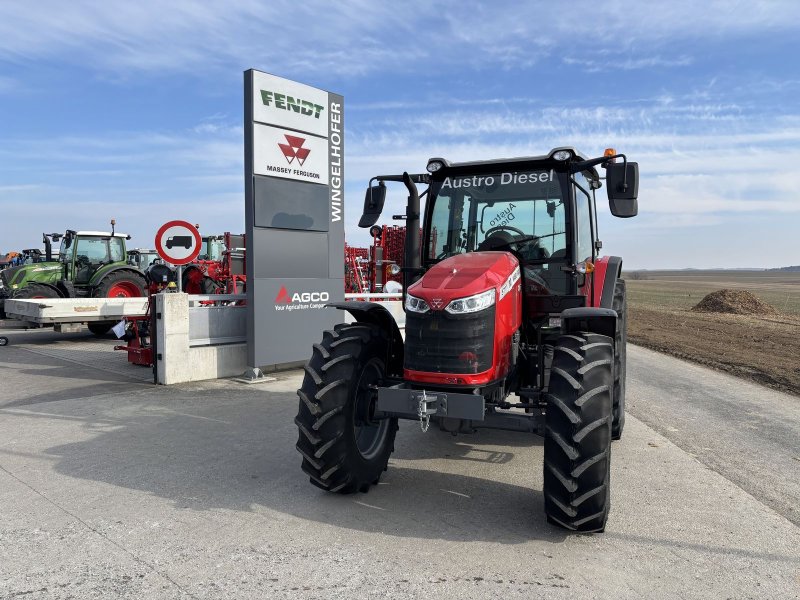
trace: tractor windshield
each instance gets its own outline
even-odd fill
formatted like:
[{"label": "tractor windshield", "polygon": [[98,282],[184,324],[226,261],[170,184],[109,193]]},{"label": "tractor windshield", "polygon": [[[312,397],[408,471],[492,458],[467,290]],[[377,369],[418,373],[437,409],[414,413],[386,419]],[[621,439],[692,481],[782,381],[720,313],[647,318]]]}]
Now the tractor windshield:
[{"label": "tractor windshield", "polygon": [[459,253],[493,250],[511,250],[521,259],[528,271],[532,269],[541,274],[542,293],[565,293],[561,288],[566,285],[560,267],[566,256],[567,239],[566,230],[566,210],[558,178],[553,171],[527,171],[489,174],[448,176],[442,182],[434,182],[431,187],[431,200],[434,204],[430,214],[430,231],[427,241],[426,255],[429,260],[439,260]]},{"label": "tractor windshield", "polygon": [[493,175],[448,177],[442,182],[434,183],[433,209],[431,213],[431,231],[428,241],[428,259],[441,259],[455,254],[480,250],[498,250],[509,244],[527,259],[540,260],[560,252],[563,256],[566,245],[564,204],[559,183],[552,172],[534,171],[521,173],[502,173]]}]

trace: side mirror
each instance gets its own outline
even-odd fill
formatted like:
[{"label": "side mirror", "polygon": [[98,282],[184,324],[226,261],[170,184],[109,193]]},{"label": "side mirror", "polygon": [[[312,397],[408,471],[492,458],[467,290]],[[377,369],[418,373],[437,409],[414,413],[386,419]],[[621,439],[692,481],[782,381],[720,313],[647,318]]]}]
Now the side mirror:
[{"label": "side mirror", "polygon": [[365,196],[363,213],[358,224],[359,227],[366,228],[373,226],[379,218],[382,212],[384,206],[386,194],[386,188],[382,181],[379,185],[371,186],[366,192]]},{"label": "side mirror", "polygon": [[615,217],[626,218],[635,217],[638,213],[638,163],[632,162],[625,163],[609,163],[606,167],[606,185],[610,211]]}]

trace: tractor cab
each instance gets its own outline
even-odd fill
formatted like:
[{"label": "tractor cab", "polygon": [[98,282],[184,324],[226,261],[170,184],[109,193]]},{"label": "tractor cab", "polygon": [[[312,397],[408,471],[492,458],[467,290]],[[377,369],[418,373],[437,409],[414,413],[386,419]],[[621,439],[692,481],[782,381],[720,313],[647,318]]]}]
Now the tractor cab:
[{"label": "tractor cab", "polygon": [[150,266],[158,262],[163,262],[156,250],[136,248],[127,251],[127,263],[145,272]]},{"label": "tractor cab", "polygon": [[75,285],[88,285],[98,271],[103,267],[110,264],[126,262],[126,252],[125,241],[129,236],[119,233],[112,233],[93,231],[78,231],[68,230],[60,239],[59,260],[63,266],[65,279],[71,280]]},{"label": "tractor cab", "polygon": [[202,241],[201,248],[197,258],[198,261],[221,261],[224,253],[226,249],[223,236],[203,236]]}]

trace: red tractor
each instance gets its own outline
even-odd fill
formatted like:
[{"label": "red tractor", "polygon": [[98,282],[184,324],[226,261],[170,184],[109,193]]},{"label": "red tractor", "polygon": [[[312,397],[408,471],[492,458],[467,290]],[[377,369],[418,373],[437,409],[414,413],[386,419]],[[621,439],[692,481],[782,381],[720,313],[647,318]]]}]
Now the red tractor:
[{"label": "red tractor", "polygon": [[209,236],[203,237],[201,250],[196,260],[184,267],[182,278],[182,288],[184,292],[191,294],[235,294],[244,293],[246,285],[245,262],[245,235],[234,235],[227,232],[222,236]]},{"label": "red tractor", "polygon": [[[381,214],[386,194],[385,182],[403,182],[408,190],[403,290],[406,316],[404,337],[386,307],[370,302],[335,303],[330,306],[350,312],[356,321],[325,332],[306,365],[297,418],[302,468],[314,485],[334,493],[366,492],[387,468],[400,419],[416,420],[424,432],[432,421],[451,433],[472,432],[482,427],[541,434],[544,438],[544,511],[550,523],[583,533],[603,531],[609,514],[611,441],[621,437],[624,421],[626,324],[625,293],[620,257],[600,257],[594,192],[602,185],[596,166],[603,166],[611,214],[628,218],[637,215],[638,166],[610,149],[601,157],[588,159],[571,148],[556,148],[544,156],[461,163],[432,158],[425,173],[373,177],[359,226],[371,227]],[[427,185],[422,237],[419,233],[420,201],[417,184]]]}]

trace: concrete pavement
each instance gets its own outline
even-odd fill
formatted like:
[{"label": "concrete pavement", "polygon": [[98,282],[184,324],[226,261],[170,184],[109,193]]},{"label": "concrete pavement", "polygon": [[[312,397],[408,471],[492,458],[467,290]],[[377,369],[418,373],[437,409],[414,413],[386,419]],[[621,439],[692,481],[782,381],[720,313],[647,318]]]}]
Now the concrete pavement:
[{"label": "concrete pavement", "polygon": [[547,524],[542,511],[541,482],[542,445],[538,438],[495,431],[456,437],[432,430],[424,435],[414,423],[402,423],[388,473],[368,495],[332,496],[311,486],[299,468],[294,419],[300,372],[283,373],[277,382],[253,386],[221,381],[164,388],[147,385],[129,376],[33,352],[21,341],[0,350],[0,514],[0,598],[455,598],[794,598],[800,593],[800,529],[759,497],[708,466],[633,416],[656,386],[635,348],[632,352],[629,387],[632,410],[622,442],[614,443],[612,513],[604,535],[570,535]]}]

